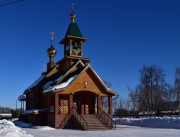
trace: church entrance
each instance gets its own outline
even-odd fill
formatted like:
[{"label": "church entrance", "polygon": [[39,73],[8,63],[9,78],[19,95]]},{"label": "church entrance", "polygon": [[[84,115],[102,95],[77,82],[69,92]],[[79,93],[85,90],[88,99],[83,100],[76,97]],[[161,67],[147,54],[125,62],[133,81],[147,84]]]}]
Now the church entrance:
[{"label": "church entrance", "polygon": [[73,97],[73,101],[75,106],[76,106],[76,111],[77,109],[78,114],[95,114],[95,110],[96,98],[96,94],[88,91],[80,91],[76,93],[75,93]]}]

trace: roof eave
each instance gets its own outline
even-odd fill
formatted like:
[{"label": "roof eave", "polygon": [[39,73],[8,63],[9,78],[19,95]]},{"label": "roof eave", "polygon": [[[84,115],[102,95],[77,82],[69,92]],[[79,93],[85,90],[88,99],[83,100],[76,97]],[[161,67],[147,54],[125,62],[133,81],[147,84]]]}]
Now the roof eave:
[{"label": "roof eave", "polygon": [[64,44],[67,40],[72,39],[80,40],[84,42],[88,39],[84,37],[80,37],[68,35],[60,41],[59,44]]},{"label": "roof eave", "polygon": [[109,90],[108,91],[116,96],[118,95],[118,93],[112,90],[107,89]]},{"label": "roof eave", "polygon": [[68,86],[63,88],[52,90],[52,92],[56,93],[54,92],[59,92],[67,89]]},{"label": "roof eave", "polygon": [[116,93],[111,90],[109,90],[107,86],[106,86],[102,80],[97,74],[93,68],[89,65],[89,67],[94,73],[97,77],[103,86],[106,90],[108,92],[114,95],[116,95]]}]

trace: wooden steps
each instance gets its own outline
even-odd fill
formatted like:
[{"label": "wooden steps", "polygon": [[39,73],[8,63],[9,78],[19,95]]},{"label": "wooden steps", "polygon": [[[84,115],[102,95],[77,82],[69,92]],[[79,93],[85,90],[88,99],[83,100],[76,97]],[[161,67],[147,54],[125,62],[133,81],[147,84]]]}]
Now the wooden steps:
[{"label": "wooden steps", "polygon": [[87,130],[89,131],[92,130],[90,131],[95,130],[107,130],[107,128],[97,119],[95,115],[81,115],[83,118],[88,124],[88,129]]}]

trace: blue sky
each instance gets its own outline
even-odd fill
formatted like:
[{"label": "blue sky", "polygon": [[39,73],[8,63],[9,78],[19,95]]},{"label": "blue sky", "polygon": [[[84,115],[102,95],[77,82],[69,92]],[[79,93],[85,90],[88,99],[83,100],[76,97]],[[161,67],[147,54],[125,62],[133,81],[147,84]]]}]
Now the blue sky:
[{"label": "blue sky", "polygon": [[[141,69],[143,65],[149,65],[153,64],[162,67],[165,71],[166,77],[166,81],[173,85],[176,66],[180,67],[180,9],[180,0],[97,0],[73,0],[25,0],[25,1],[10,5],[0,6],[0,49],[1,47],[0,61],[1,65],[0,70],[0,95],[0,106],[7,106],[15,108],[15,104],[16,100],[31,83],[39,77],[43,69],[43,65],[47,63],[49,59],[46,53],[47,48],[50,46],[50,32],[53,31],[56,33],[54,37],[54,46],[58,52],[55,58],[55,62],[63,58],[63,46],[58,44],[58,43],[64,36],[70,22],[69,15],[71,11],[71,2],[75,2],[75,11],[77,15],[76,21],[78,24],[83,36],[89,38],[84,45],[85,58],[91,58],[91,65],[102,79],[112,83],[112,89],[119,92],[121,97],[127,97],[128,92],[127,87],[134,88],[139,82],[139,69]],[[0,4],[13,1],[14,0],[0,0]]]}]

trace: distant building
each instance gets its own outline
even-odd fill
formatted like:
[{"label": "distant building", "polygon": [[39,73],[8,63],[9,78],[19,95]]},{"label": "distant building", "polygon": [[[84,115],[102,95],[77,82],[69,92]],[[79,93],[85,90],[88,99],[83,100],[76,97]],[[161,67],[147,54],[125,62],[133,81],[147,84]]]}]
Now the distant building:
[{"label": "distant building", "polygon": [[12,114],[10,113],[0,113],[0,119],[12,119]]},{"label": "distant building", "polygon": [[[61,128],[82,129],[86,130],[109,129],[113,128],[114,123],[111,118],[112,118],[112,97],[116,95],[116,93],[107,87],[89,63],[91,59],[87,58],[84,58],[83,49],[84,43],[87,39],[81,33],[78,26],[75,22],[76,15],[73,11],[70,15],[71,21],[68,28],[64,38],[58,43],[62,44],[64,47],[64,58],[55,63],[54,58],[56,54],[56,50],[53,45],[53,34],[52,32],[51,44],[49,49],[47,49],[47,53],[49,57],[49,61],[47,64],[47,71],[42,73],[42,75],[31,85],[24,91],[24,95],[26,95],[26,109],[24,118],[26,121],[35,125],[47,125],[56,128]],[[108,97],[108,112],[106,115],[102,108],[102,97]]]},{"label": "distant building", "polygon": [[0,119],[12,119],[12,109],[8,107],[4,107],[0,106]]}]

